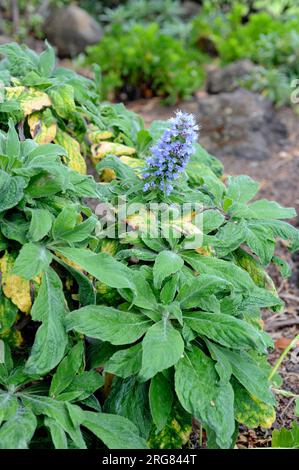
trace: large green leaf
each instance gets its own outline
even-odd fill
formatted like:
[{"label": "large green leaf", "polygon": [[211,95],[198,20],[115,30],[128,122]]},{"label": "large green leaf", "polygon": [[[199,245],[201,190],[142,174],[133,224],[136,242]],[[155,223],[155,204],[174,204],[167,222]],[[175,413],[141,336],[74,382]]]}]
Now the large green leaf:
[{"label": "large green leaf", "polygon": [[23,197],[24,193],[23,191],[26,185],[25,180],[21,177],[17,176],[12,178],[9,174],[2,170],[0,170],[0,212],[2,212],[13,207],[17,205]]},{"label": "large green leaf", "polygon": [[184,343],[181,334],[174,328],[169,320],[164,319],[149,328],[142,342],[143,353],[142,358],[142,367],[140,372],[140,376],[144,381],[149,379],[159,372],[176,364],[184,352]]},{"label": "large green leaf", "polygon": [[191,251],[182,252],[182,256],[187,263],[196,271],[200,274],[205,274],[214,275],[220,277],[233,284],[238,291],[251,290],[254,286],[254,282],[246,271],[228,261],[227,261],[213,257],[205,256],[199,254]]},{"label": "large green leaf", "polygon": [[167,380],[162,373],[158,373],[157,375],[152,378],[149,390],[149,401],[151,413],[152,417],[157,429],[156,432],[160,432],[167,422],[172,409],[173,397],[173,393],[172,388]]},{"label": "large green leaf", "polygon": [[193,308],[198,306],[203,297],[209,298],[213,294],[220,293],[224,291],[230,291],[233,287],[232,283],[223,278],[219,277],[215,275],[210,275],[202,274],[194,278],[191,282],[187,282],[182,285],[176,298],[176,301],[180,302],[181,308],[186,309]]},{"label": "large green leaf", "polygon": [[30,409],[24,408],[19,408],[15,414],[8,419],[0,428],[0,449],[27,449],[31,439],[35,431],[37,424],[37,420],[35,416]]},{"label": "large green leaf", "polygon": [[82,341],[79,341],[70,351],[66,357],[62,360],[53,376],[49,392],[50,396],[54,398],[67,388],[67,387],[72,381],[82,365],[83,359],[83,355],[84,349]]},{"label": "large green leaf", "polygon": [[248,176],[244,175],[238,176],[228,176],[228,187],[226,193],[226,198],[228,198],[235,202],[239,202],[243,203],[248,201],[252,199],[257,193],[259,188],[259,184]]},{"label": "large green leaf", "polygon": [[183,315],[185,323],[201,336],[205,336],[212,340],[217,342],[224,346],[235,349],[244,349],[255,348],[261,352],[265,351],[267,344],[262,333],[246,322],[229,315],[220,313],[192,312],[188,312]]},{"label": "large green leaf", "polygon": [[233,403],[234,399],[233,390],[229,382],[223,382],[219,381],[215,370],[213,361],[208,357],[198,348],[193,346],[192,350],[185,353],[176,366],[175,379],[175,389],[180,402],[185,409],[194,416],[199,419],[203,426],[207,426],[215,432],[218,445],[223,448],[229,448],[234,430],[234,412]]},{"label": "large green leaf", "polygon": [[141,367],[142,353],[142,346],[140,342],[130,348],[118,351],[111,356],[108,360],[105,365],[105,372],[108,372],[120,377],[125,378],[136,374],[140,371]]},{"label": "large green leaf", "polygon": [[261,363],[256,360],[250,355],[244,351],[240,352],[231,351],[220,346],[213,344],[213,350],[215,351],[219,350],[230,364],[233,374],[249,393],[255,396],[260,400],[266,403],[275,404],[275,399],[270,389],[270,384],[268,379],[269,371],[267,368],[263,367]]},{"label": "large green leaf", "polygon": [[116,345],[129,344],[134,342],[144,334],[152,323],[148,318],[142,315],[115,309],[111,307],[90,305],[74,311],[66,317],[65,322],[67,330],[74,330],[91,337],[112,343]]},{"label": "large green leaf", "polygon": [[58,216],[53,224],[52,233],[54,240],[64,241],[68,243],[74,243],[82,241],[89,237],[95,227],[96,223],[96,218],[92,216],[87,219],[83,222],[77,225],[78,216],[78,212],[76,207],[72,206],[66,206],[61,212]]},{"label": "large green leaf", "polygon": [[13,272],[18,275],[24,278],[29,280],[34,279],[38,275],[43,272],[47,269],[52,260],[52,256],[50,251],[44,246],[39,244],[29,243],[22,247],[17,258],[15,262]]},{"label": "large green leaf", "polygon": [[33,346],[32,345],[31,353],[26,363],[26,372],[29,374],[45,374],[54,368],[60,362],[63,357],[67,343],[67,336],[63,322],[67,312],[67,308],[62,288],[61,282],[55,271],[49,268],[43,275],[37,298],[32,308],[31,315],[33,320],[42,322],[36,334]]},{"label": "large green leaf", "polygon": [[140,433],[143,437],[147,438],[152,427],[152,420],[149,408],[148,395],[148,384],[139,382],[137,376],[125,378],[127,379],[114,378],[110,392],[104,406],[104,411],[110,413],[126,417],[136,425]]},{"label": "large green leaf", "polygon": [[59,247],[54,249],[69,260],[80,266],[86,271],[108,286],[116,288],[127,288],[135,290],[134,283],[131,273],[131,270],[123,264],[115,260],[113,257],[106,253],[102,253],[96,254],[86,249],[74,248],[63,248]]},{"label": "large green leaf", "polygon": [[156,258],[153,269],[154,282],[156,287],[160,288],[164,279],[171,275],[175,273],[183,267],[184,262],[182,258],[174,252],[165,250],[159,253]]},{"label": "large green leaf", "polygon": [[111,449],[143,449],[147,448],[145,440],[139,436],[137,427],[125,417],[110,414],[85,411],[82,425],[86,427],[102,440],[107,447]]},{"label": "large green leaf", "polygon": [[52,224],[52,217],[49,211],[44,209],[31,209],[31,218],[29,230],[28,235],[29,239],[33,242],[37,242],[46,236],[49,232],[51,228]]}]

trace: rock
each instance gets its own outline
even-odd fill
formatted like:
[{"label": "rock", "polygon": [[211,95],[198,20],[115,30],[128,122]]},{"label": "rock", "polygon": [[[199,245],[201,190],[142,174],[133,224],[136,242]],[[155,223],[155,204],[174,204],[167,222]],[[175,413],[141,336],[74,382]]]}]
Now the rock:
[{"label": "rock", "polygon": [[231,93],[224,93],[217,95],[208,95],[204,96],[199,99],[199,113],[198,118],[201,125],[201,144],[217,157],[230,156],[251,160],[263,160],[271,157],[271,150],[276,146],[283,146],[288,135],[286,126],[280,120],[272,104],[263,97],[253,93],[244,89],[238,89]]},{"label": "rock", "polygon": [[44,23],[44,29],[49,42],[57,48],[57,52],[60,57],[73,57],[84,51],[87,46],[99,42],[102,36],[102,29],[100,25],[84,10],[75,5],[69,5],[68,7],[56,8],[51,9]]},{"label": "rock", "polygon": [[181,17],[185,19],[189,19],[194,17],[194,16],[198,15],[200,11],[200,7],[198,3],[194,2],[195,1],[186,0],[185,2],[184,0],[181,6],[182,10],[182,14]]},{"label": "rock", "polygon": [[13,39],[5,35],[0,34],[0,45],[8,44],[9,43],[13,42]]},{"label": "rock", "polygon": [[206,87],[208,93],[213,94],[224,92],[229,92],[239,87],[238,81],[244,78],[253,72],[256,67],[250,60],[246,59],[237,61],[222,68],[212,69],[208,72]]}]

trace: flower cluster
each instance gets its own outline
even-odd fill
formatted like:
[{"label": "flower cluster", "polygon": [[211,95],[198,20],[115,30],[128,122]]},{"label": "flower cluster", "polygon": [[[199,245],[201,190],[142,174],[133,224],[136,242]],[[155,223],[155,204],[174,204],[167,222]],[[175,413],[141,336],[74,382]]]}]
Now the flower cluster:
[{"label": "flower cluster", "polygon": [[166,130],[156,144],[151,149],[151,154],[146,161],[147,164],[143,174],[145,180],[144,191],[152,189],[158,189],[169,195],[173,189],[173,183],[180,175],[184,170],[188,162],[193,150],[193,145],[196,140],[198,127],[195,122],[194,116],[189,114],[178,111],[175,118],[170,119],[171,126]]}]

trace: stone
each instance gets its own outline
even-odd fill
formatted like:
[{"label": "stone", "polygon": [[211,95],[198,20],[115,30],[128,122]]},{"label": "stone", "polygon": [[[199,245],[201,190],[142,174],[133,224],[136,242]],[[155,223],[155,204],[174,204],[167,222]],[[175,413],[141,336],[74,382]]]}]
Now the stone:
[{"label": "stone", "polygon": [[255,161],[264,160],[270,157],[272,149],[276,146],[280,147],[285,144],[288,134],[285,124],[281,122],[272,104],[265,98],[261,96],[244,89],[238,89],[230,93],[223,93],[216,95],[208,95],[200,97],[198,103],[198,120],[201,126],[201,145],[217,157],[231,156]]},{"label": "stone", "polygon": [[242,79],[249,75],[253,72],[256,67],[250,60],[246,59],[237,61],[222,68],[210,69],[208,73],[206,85],[206,89],[208,93],[213,94],[232,91],[240,86],[238,82]]},{"label": "stone", "polygon": [[67,57],[73,57],[84,51],[86,47],[99,42],[103,34],[101,26],[84,10],[75,5],[68,5],[70,6],[60,8],[56,7],[50,10],[44,22],[44,28],[47,38],[52,45],[56,47],[58,56],[62,58]]}]

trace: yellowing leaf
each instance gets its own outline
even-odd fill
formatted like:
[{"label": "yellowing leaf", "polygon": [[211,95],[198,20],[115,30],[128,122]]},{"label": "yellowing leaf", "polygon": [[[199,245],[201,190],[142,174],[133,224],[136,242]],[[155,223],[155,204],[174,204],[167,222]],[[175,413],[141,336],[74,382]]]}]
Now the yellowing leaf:
[{"label": "yellowing leaf", "polygon": [[27,89],[26,87],[22,86],[18,86],[14,87],[5,87],[6,98],[8,101],[13,100],[17,100],[20,104],[20,106],[25,116],[29,115],[46,107],[51,106],[51,101],[48,95],[44,92],[35,89],[31,87]]},{"label": "yellowing leaf", "polygon": [[91,144],[97,144],[101,141],[106,140],[112,137],[113,137],[113,133],[110,131],[104,131],[100,130],[93,125],[89,125],[89,129],[87,133],[87,138]]},{"label": "yellowing leaf", "polygon": [[107,141],[97,144],[93,144],[91,148],[92,156],[92,163],[97,164],[99,160],[110,154],[117,156],[129,155],[133,155],[136,151],[135,148],[126,146],[122,144],[119,144],[111,142],[105,142]]},{"label": "yellowing leaf", "polygon": [[23,339],[20,331],[17,330],[13,328],[10,329],[0,334],[0,338],[6,341],[12,346],[16,347],[20,347],[23,343]]},{"label": "yellowing leaf", "polygon": [[65,263],[71,267],[72,267],[81,272],[83,272],[83,269],[77,264],[69,260],[69,259],[57,252],[55,252],[55,255],[59,258]]},{"label": "yellowing leaf", "polygon": [[142,209],[137,213],[135,213],[127,216],[126,221],[128,225],[135,229],[137,229],[141,231],[148,231],[149,229],[154,230],[157,228],[157,221],[155,216],[154,213],[144,209]]},{"label": "yellowing leaf", "polygon": [[30,292],[30,282],[19,276],[12,274],[11,273],[14,266],[15,257],[7,252],[5,254],[0,260],[0,271],[2,275],[2,288],[3,292],[7,298],[11,300],[19,309],[21,311],[25,313],[29,313],[32,303]]},{"label": "yellowing leaf", "polygon": [[44,121],[43,117],[43,113],[39,112],[35,112],[28,117],[28,123],[30,130],[31,135],[34,140],[39,144],[47,144],[52,142],[55,138],[57,130],[57,125],[55,121],[49,124]]},{"label": "yellowing leaf", "polygon": [[135,170],[136,175],[140,177],[142,174],[142,170],[144,166],[145,162],[144,160],[141,160],[137,158],[133,158],[129,156],[123,155],[124,156],[120,156],[120,160],[134,170]]},{"label": "yellowing leaf", "polygon": [[113,169],[108,168],[104,168],[101,173],[100,180],[102,182],[108,183],[115,179],[116,177],[116,175]]},{"label": "yellowing leaf", "polygon": [[275,420],[276,416],[274,407],[261,401],[254,396],[251,395],[242,387],[239,386],[235,388],[235,417],[238,422],[244,424],[250,428],[255,428],[259,426],[266,428],[270,428]]},{"label": "yellowing leaf", "polygon": [[81,153],[80,148],[80,144],[72,137],[68,134],[58,129],[56,135],[55,142],[65,148],[68,153],[68,158],[64,161],[70,168],[76,171],[81,174],[86,174],[86,163]]}]

